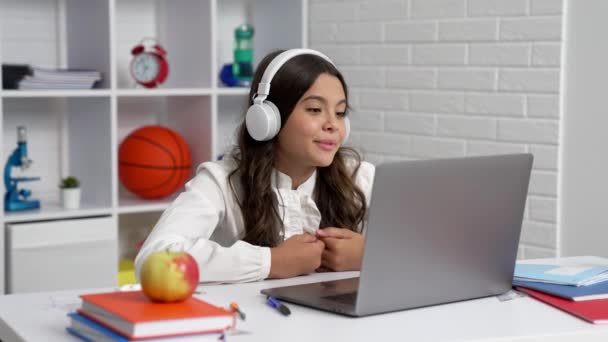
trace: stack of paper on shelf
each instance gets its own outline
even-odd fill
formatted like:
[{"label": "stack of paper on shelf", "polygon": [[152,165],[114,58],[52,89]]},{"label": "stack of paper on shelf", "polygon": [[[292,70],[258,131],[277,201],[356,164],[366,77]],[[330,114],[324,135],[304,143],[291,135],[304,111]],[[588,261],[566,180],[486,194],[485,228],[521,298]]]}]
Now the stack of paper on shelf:
[{"label": "stack of paper on shelf", "polygon": [[539,300],[592,323],[608,323],[608,259],[588,256],[570,257],[559,258],[546,263],[517,262],[513,284],[519,290]]},{"label": "stack of paper on shelf", "polygon": [[59,69],[50,69],[32,68],[32,75],[25,75],[22,80],[18,82],[18,88],[23,90],[46,89],[90,89],[94,87],[95,83],[101,79],[101,73],[93,70],[81,70]]},{"label": "stack of paper on shelf", "polygon": [[72,334],[88,341],[115,341],[148,340],[171,337],[181,337],[177,340],[198,340],[208,338],[217,340],[226,330],[234,328],[236,323],[234,312],[215,306],[194,297],[188,299],[182,302],[170,303],[151,302],[141,291],[127,291],[125,292],[112,292],[82,295],[82,306],[76,313],[70,313],[71,323],[66,329]]}]

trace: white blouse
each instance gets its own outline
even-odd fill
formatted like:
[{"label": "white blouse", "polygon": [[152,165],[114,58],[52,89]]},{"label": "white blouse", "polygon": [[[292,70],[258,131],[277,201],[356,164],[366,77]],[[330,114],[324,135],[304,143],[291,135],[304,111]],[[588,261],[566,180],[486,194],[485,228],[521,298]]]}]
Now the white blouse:
[{"label": "white blouse", "polygon": [[[258,246],[239,240],[246,234],[240,209],[228,182],[228,176],[235,166],[234,161],[203,162],[197,169],[196,176],[185,185],[185,189],[164,212],[138,253],[135,262],[138,279],[143,260],[153,252],[163,250],[186,251],[192,255],[199,264],[200,282],[221,282],[230,283],[262,280],[268,277],[271,264],[270,248]],[[319,229],[321,215],[312,197],[316,181],[316,172],[295,190],[292,190],[291,177],[277,171],[272,176],[273,191],[277,197],[278,212],[284,223],[284,240],[296,234],[308,233],[313,234]],[[364,193],[369,206],[375,168],[371,163],[362,162],[356,177],[356,183]]]}]

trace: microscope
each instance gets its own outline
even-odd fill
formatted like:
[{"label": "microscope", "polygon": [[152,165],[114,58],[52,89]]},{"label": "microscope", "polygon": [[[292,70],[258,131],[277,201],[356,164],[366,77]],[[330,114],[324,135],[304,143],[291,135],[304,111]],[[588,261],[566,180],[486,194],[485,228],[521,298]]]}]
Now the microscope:
[{"label": "microscope", "polygon": [[23,170],[27,169],[32,162],[27,155],[27,149],[26,128],[23,126],[17,126],[17,147],[8,159],[5,166],[4,179],[6,190],[4,201],[4,207],[5,211],[15,211],[40,208],[40,200],[27,200],[31,194],[31,190],[25,189],[18,189],[18,183],[22,182],[39,180],[41,177],[11,177],[11,171],[12,167],[19,167]]}]

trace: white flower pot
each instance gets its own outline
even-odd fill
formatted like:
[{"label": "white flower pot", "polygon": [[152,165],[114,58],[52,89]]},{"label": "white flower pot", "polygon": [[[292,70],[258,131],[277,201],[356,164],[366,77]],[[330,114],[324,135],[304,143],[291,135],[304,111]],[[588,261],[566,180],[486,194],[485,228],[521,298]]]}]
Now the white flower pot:
[{"label": "white flower pot", "polygon": [[61,190],[61,192],[63,208],[68,209],[78,209],[80,206],[81,189],[79,188],[66,188]]}]

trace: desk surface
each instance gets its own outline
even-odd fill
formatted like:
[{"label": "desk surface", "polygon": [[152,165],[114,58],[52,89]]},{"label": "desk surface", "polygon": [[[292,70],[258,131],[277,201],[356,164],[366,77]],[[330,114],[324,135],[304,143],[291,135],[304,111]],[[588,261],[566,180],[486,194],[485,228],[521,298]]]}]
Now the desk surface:
[{"label": "desk surface", "polygon": [[[348,318],[288,303],[292,316],[285,317],[265,305],[265,297],[258,292],[264,288],[351,277],[356,276],[358,272],[339,273],[324,273],[295,278],[234,285],[207,285],[199,287],[199,297],[217,305],[224,306],[235,300],[247,315],[247,320],[238,322],[237,327],[240,332],[228,336],[227,341],[269,341],[278,340],[301,341],[378,341],[404,337],[412,341],[452,341],[456,340],[495,341],[573,341],[608,341],[608,325],[601,326],[593,325],[530,298],[524,297],[502,302],[493,297],[361,318]],[[77,341],[65,332],[65,328],[68,324],[67,312],[72,311],[80,305],[79,294],[103,291],[107,289],[36,293],[0,296],[0,340],[5,342],[18,341]]]}]

